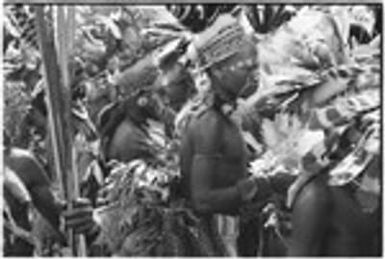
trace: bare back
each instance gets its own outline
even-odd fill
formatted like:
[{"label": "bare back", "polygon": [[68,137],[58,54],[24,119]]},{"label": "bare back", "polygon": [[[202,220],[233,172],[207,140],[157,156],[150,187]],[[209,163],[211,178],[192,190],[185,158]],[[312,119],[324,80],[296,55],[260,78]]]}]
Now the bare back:
[{"label": "bare back", "polygon": [[364,213],[359,205],[350,188],[350,186],[336,187],[327,186],[327,177],[321,175],[306,185],[300,193],[294,205],[292,218],[293,222],[293,229],[289,251],[289,256],[366,256],[381,255],[377,247],[381,233],[381,220],[379,210],[369,213]]},{"label": "bare back", "polygon": [[145,132],[131,121],[126,119],[127,120],[122,121],[115,131],[108,145],[106,152],[106,156],[107,160],[114,159],[119,161],[123,161],[128,162],[134,159],[151,157],[152,153],[150,152],[151,148],[146,141],[148,137],[146,136]]}]

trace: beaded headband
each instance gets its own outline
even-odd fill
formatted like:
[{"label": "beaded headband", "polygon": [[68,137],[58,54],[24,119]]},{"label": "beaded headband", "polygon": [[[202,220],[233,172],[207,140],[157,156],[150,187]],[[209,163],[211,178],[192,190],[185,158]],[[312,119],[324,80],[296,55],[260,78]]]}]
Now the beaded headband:
[{"label": "beaded headband", "polygon": [[196,48],[201,69],[205,69],[234,55],[243,47],[246,41],[244,30],[234,17],[228,14],[218,17],[218,18],[213,25],[197,36],[194,44]]}]

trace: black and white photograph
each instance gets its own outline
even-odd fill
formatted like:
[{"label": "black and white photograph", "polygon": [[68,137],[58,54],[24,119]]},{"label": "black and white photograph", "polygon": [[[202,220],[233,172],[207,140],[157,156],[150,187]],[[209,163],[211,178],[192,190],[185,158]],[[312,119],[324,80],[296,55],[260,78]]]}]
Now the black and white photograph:
[{"label": "black and white photograph", "polygon": [[2,121],[1,226],[0,257],[337,257],[383,257],[383,154],[382,150],[383,24],[384,11],[382,1],[274,1],[202,2],[163,1],[85,0],[79,2],[44,0],[4,1],[2,5],[2,79],[0,116]]}]

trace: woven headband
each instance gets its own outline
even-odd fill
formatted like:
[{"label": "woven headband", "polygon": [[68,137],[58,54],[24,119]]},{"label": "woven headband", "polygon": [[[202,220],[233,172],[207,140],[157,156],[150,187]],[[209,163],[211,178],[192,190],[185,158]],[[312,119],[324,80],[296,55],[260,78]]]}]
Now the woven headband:
[{"label": "woven headband", "polygon": [[242,27],[238,23],[236,19],[230,15],[221,15],[213,25],[197,36],[197,40],[194,44],[198,53],[199,62],[201,67],[201,69],[205,69],[234,55],[243,47],[245,42],[246,42],[245,33]]}]

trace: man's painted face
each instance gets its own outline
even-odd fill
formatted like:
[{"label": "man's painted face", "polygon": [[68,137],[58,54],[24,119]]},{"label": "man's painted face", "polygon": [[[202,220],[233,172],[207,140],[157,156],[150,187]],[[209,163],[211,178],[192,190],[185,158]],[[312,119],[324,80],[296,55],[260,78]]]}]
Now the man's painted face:
[{"label": "man's painted face", "polygon": [[256,68],[257,64],[257,56],[256,47],[250,43],[246,43],[242,49],[238,53],[223,61],[211,68],[212,75],[216,78],[217,82],[219,85],[218,87],[222,88],[234,98],[238,96],[245,86],[249,78],[253,74],[252,71]]}]

